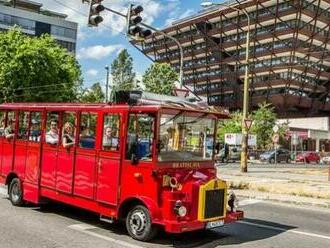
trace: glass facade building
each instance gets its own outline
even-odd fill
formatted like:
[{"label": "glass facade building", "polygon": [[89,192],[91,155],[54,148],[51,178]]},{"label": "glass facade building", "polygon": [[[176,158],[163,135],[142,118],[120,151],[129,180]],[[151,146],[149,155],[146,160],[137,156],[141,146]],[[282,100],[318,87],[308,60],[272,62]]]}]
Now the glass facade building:
[{"label": "glass facade building", "polygon": [[23,32],[29,35],[38,36],[46,33],[52,35],[56,41],[70,52],[75,53],[76,49],[77,31],[77,24],[66,20],[66,15],[61,14],[42,9],[42,4],[26,0],[17,0],[14,6],[14,1],[4,1],[0,0],[0,31],[5,31],[15,26],[19,26]]},{"label": "glass facade building", "polygon": [[[316,116],[329,115],[330,111],[330,41],[329,37],[330,21],[330,0],[247,0],[243,1],[226,2],[231,6],[246,10],[251,18],[250,31],[250,59],[249,64],[250,76],[250,108],[255,109],[259,103],[266,101],[274,104],[278,113],[284,117]],[[237,11],[230,8],[217,6],[210,8],[195,15],[175,22],[163,31],[177,38],[183,46],[184,52],[184,84],[189,86],[198,94],[207,97],[209,104],[227,107],[232,110],[238,109],[242,107],[247,27],[247,18],[242,11]],[[152,59],[156,61],[169,63],[179,70],[179,50],[175,43],[156,33],[143,42],[133,44]]]}]

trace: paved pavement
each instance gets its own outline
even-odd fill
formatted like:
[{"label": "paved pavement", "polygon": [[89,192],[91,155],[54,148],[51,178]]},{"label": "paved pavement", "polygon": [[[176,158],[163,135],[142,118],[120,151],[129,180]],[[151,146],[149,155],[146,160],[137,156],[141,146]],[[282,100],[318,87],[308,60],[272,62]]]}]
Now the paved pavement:
[{"label": "paved pavement", "polygon": [[319,248],[330,247],[330,211],[294,207],[270,203],[258,200],[244,199],[240,202],[246,215],[244,221],[206,232],[195,232],[178,235],[170,235],[162,233],[156,239],[149,243],[144,243],[133,240],[127,235],[123,225],[112,225],[99,222],[97,216],[85,211],[60,204],[49,204],[41,208],[32,206],[20,208],[11,206],[4,189],[0,187],[0,248],[67,248],[93,248],[126,247],[136,248],[143,247],[247,247],[255,248],[274,247],[307,247]]}]

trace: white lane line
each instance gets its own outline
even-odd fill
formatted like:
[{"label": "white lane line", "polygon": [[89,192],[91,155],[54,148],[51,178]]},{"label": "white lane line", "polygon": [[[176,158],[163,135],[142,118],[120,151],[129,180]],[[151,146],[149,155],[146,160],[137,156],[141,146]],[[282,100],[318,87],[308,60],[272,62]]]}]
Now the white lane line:
[{"label": "white lane line", "polygon": [[284,228],[277,227],[266,225],[254,223],[243,221],[238,221],[238,223],[244,224],[252,226],[261,227],[259,228],[264,228],[277,231],[286,232],[302,235],[319,238],[326,239],[330,240],[330,236],[328,236],[312,233],[300,231],[294,230],[288,230]]},{"label": "white lane line", "polygon": [[0,187],[0,195],[7,196],[8,194],[8,192],[6,188],[2,187]]},{"label": "white lane line", "polygon": [[255,204],[262,202],[262,200],[254,199],[243,199],[245,200],[239,200],[238,203],[239,208],[241,206],[245,206]]},{"label": "white lane line", "polygon": [[135,245],[125,241],[119,240],[106,236],[96,233],[89,230],[96,229],[97,229],[97,227],[87,224],[74,224],[76,225],[72,225],[68,226],[69,228],[86,234],[99,238],[106,240],[111,242],[125,247],[134,248],[144,248],[141,246]]}]

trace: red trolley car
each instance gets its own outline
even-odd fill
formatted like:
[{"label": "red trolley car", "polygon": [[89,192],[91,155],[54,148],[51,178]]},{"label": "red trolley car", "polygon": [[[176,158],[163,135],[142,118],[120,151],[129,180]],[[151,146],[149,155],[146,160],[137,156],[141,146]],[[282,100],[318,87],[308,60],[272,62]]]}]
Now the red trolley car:
[{"label": "red trolley car", "polygon": [[218,118],[227,118],[227,114],[177,98],[151,95],[139,92],[118,92],[116,103],[108,104],[33,104],[21,103],[0,105],[0,182],[8,185],[9,198],[14,206],[19,206],[27,202],[38,204],[47,199],[58,201],[99,213],[103,220],[125,220],[128,232],[133,238],[145,241],[152,238],[161,225],[168,232],[177,233],[219,226],[244,217],[241,211],[233,212],[227,210],[227,187],[224,181],[217,178],[214,166],[214,144],[216,122]]}]

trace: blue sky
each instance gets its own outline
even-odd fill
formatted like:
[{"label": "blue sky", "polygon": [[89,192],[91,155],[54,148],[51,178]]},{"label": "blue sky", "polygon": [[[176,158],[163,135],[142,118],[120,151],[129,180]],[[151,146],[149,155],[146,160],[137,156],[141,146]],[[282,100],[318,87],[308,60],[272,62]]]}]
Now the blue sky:
[{"label": "blue sky", "polygon": [[[87,4],[83,5],[81,0],[61,1],[63,0],[39,0],[43,5],[44,8],[68,14],[68,19],[79,23],[79,28],[77,46],[77,58],[82,67],[85,87],[87,87],[98,81],[103,83],[105,80],[105,65],[111,64],[113,60],[121,49],[126,48],[132,56],[134,61],[134,68],[139,79],[150,64],[152,62],[132,46],[129,43],[124,33],[125,25],[125,19],[121,17],[117,17],[108,12],[103,12],[104,22],[97,28],[87,28],[87,17],[83,15],[88,15],[88,8]],[[151,0],[134,0],[130,1],[110,0],[103,0],[105,6],[115,9],[123,13],[125,13],[129,3],[140,4],[144,7],[144,21],[158,28],[164,27],[173,21],[188,16],[201,10],[200,4],[202,0],[167,0],[163,1]]]}]

